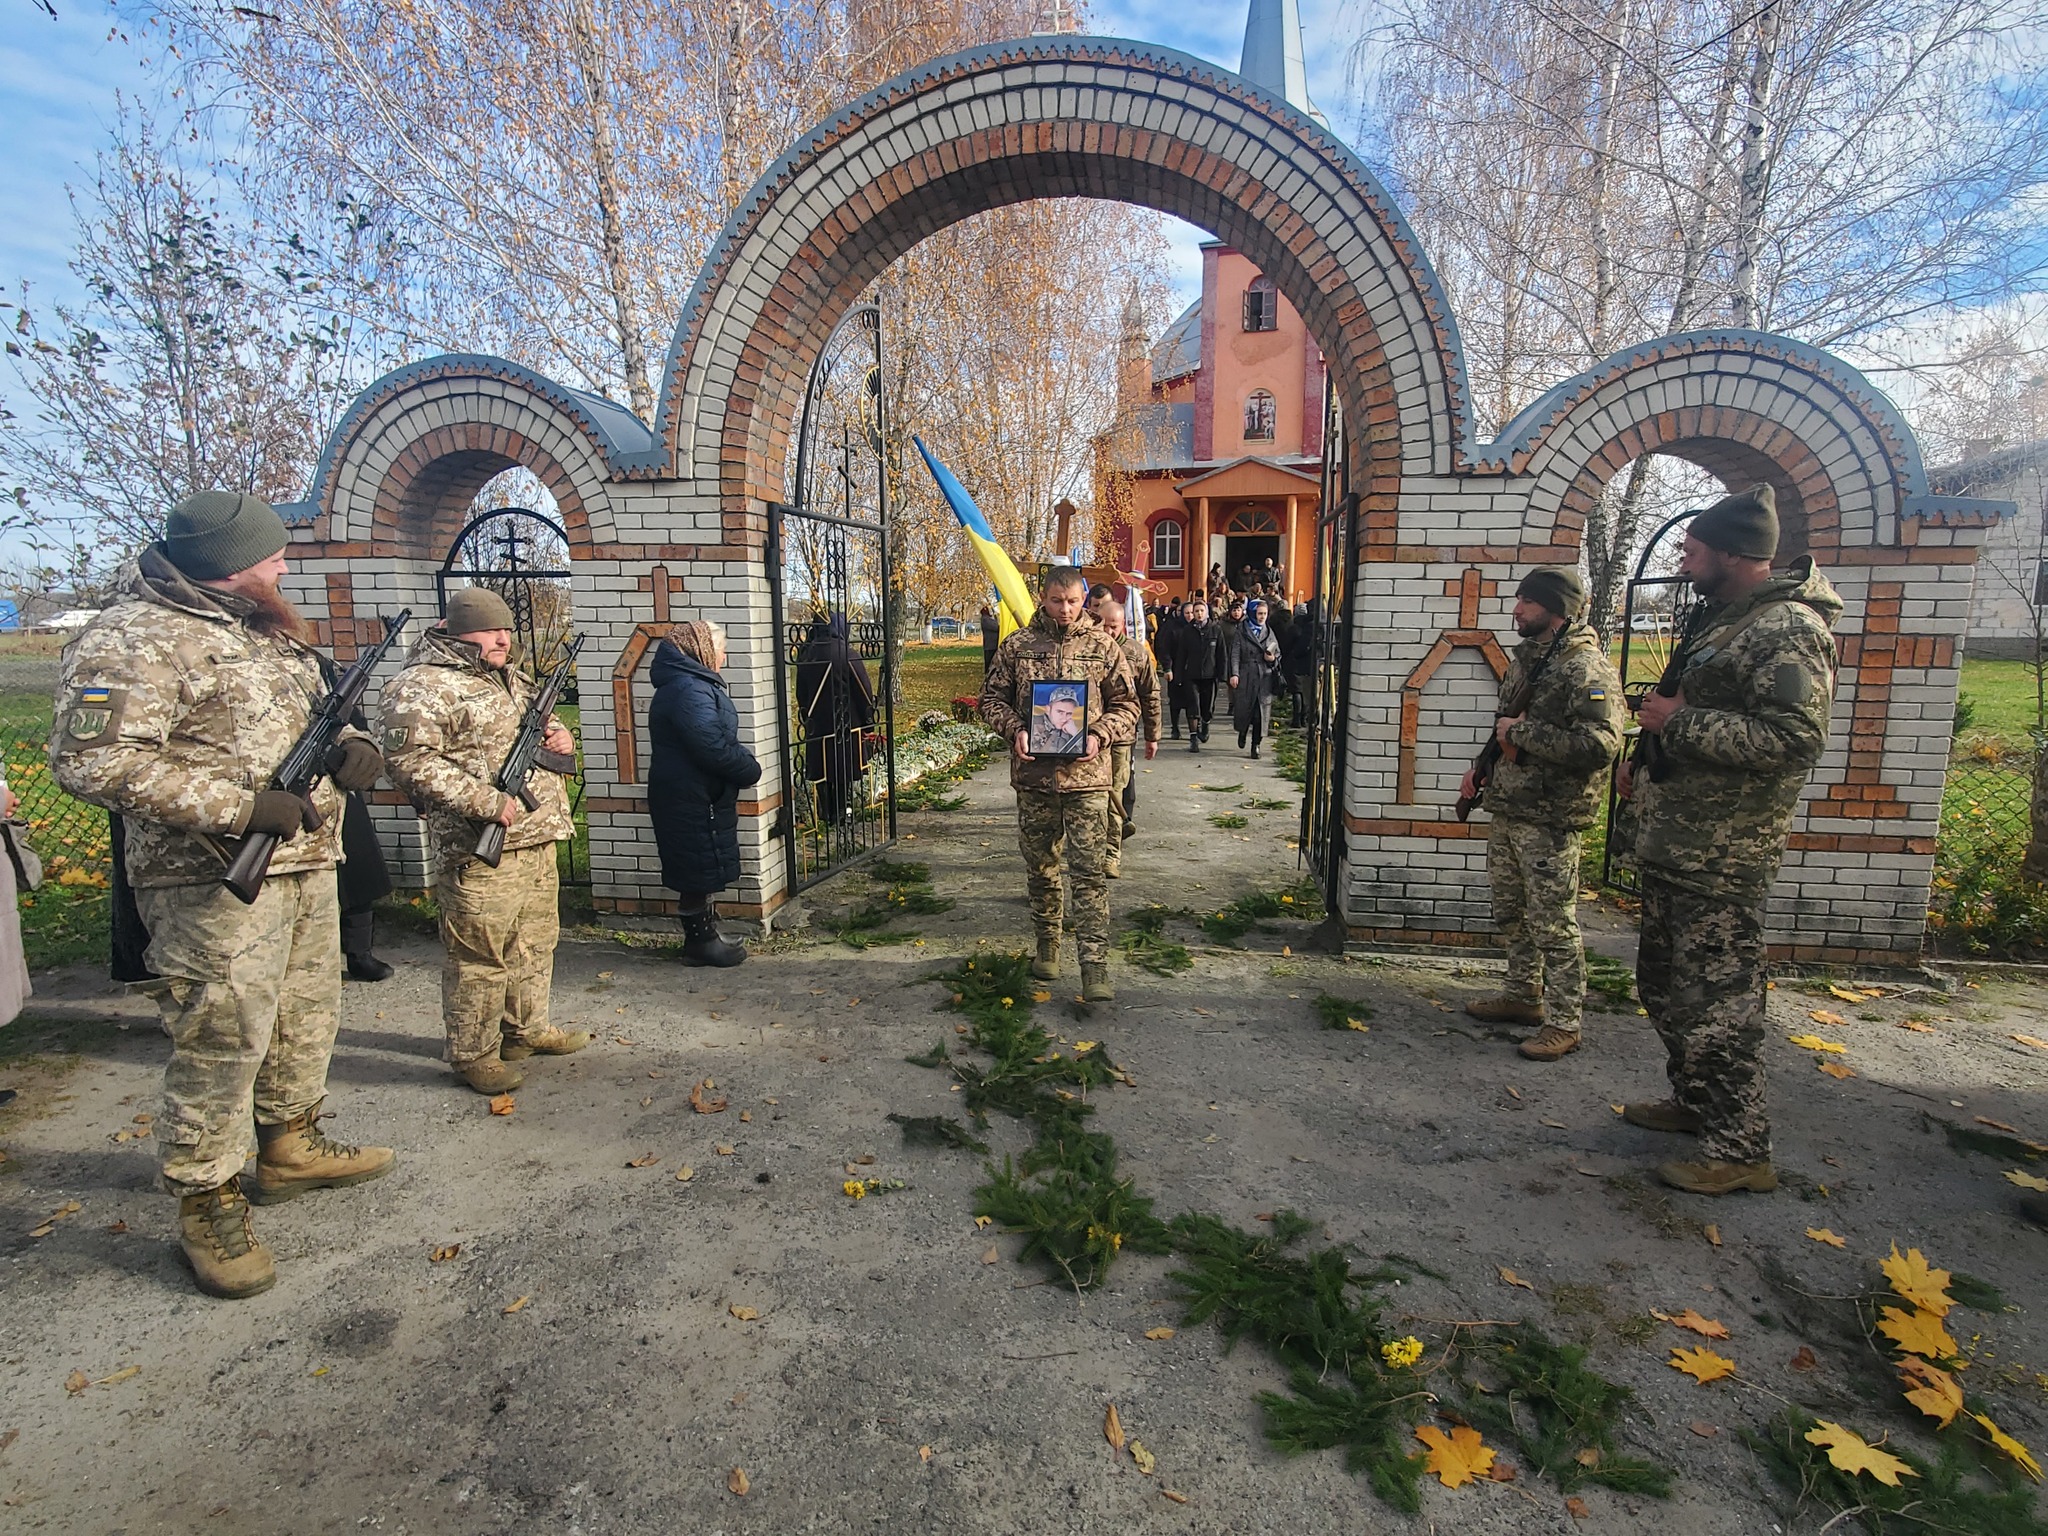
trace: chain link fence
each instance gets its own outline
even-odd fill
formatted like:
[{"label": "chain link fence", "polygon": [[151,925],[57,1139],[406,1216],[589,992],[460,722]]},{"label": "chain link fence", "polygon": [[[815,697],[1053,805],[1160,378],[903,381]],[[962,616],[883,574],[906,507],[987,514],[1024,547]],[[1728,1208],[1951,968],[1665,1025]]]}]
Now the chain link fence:
[{"label": "chain link fence", "polygon": [[0,717],[0,752],[7,784],[20,799],[16,817],[27,826],[31,844],[44,861],[46,887],[104,889],[110,884],[112,856],[108,813],[69,796],[52,780],[46,758],[51,719],[47,714]]},{"label": "chain link fence", "polygon": [[2022,877],[2022,864],[2030,835],[2032,789],[2040,748],[2033,740],[1995,737],[1973,740],[1966,736],[1951,757],[1943,799],[1929,917],[1930,936],[1936,948],[1949,953],[2022,957],[2048,946],[2048,895]]}]

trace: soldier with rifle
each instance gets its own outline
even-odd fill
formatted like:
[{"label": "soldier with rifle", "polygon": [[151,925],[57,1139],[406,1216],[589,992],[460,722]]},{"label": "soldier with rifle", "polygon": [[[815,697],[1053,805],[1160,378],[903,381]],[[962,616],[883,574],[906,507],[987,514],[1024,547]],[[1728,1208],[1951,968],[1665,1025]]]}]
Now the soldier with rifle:
[{"label": "soldier with rifle", "polygon": [[1541,1026],[1517,1048],[1526,1059],[1549,1062],[1580,1048],[1585,981],[1583,950],[1577,916],[1581,836],[1597,817],[1604,779],[1620,748],[1620,685],[1597,634],[1580,620],[1586,604],[1583,583],[1575,569],[1548,567],[1532,570],[1519,585],[1511,617],[1522,641],[1501,684],[1495,729],[1461,783],[1457,814],[1464,821],[1476,803],[1491,814],[1486,852],[1494,913],[1508,955],[1505,993],[1468,1004],[1466,1012],[1483,1020]]},{"label": "soldier with rifle", "polygon": [[[227,1299],[254,1295],[275,1283],[273,1256],[255,1237],[248,1206],[377,1178],[394,1164],[391,1149],[334,1143],[317,1129],[341,1002],[340,916],[335,893],[343,793],[370,788],[384,767],[372,739],[345,724],[351,701],[327,689],[303,619],[280,591],[289,534],[274,508],[253,496],[212,490],[189,497],[170,510],[164,534],[123,571],[120,596],[66,647],[50,750],[52,774],[64,790],[123,819],[125,867],[148,938],[146,992],[155,998],[173,1046],[153,1127],[165,1188],[180,1198],[180,1247],[202,1292]],[[244,1185],[252,1123],[258,1162]]]},{"label": "soldier with rifle", "polygon": [[1657,1173],[1670,1186],[1703,1195],[1776,1188],[1762,1087],[1765,1004],[1764,909],[1806,778],[1826,747],[1837,663],[1832,628],[1843,602],[1808,556],[1774,572],[1779,529],[1771,487],[1760,485],[1715,503],[1692,518],[1677,571],[1701,599],[1663,678],[1637,711],[1642,735],[1617,784],[1636,815],[1633,856],[1643,884],[1637,992],[1666,1047],[1671,1099],[1625,1105],[1624,1118],[1647,1129],[1698,1136],[1698,1159],[1663,1163]]},{"label": "soldier with rifle", "polygon": [[443,621],[422,636],[404,668],[381,692],[382,740],[390,778],[421,814],[433,849],[445,955],[442,986],[447,1058],[463,1082],[482,1095],[509,1092],[523,1082],[520,1059],[577,1052],[592,1042],[589,1032],[562,1030],[549,1021],[553,956],[559,934],[557,844],[574,836],[565,778],[575,770],[575,739],[550,712],[573,663],[574,648],[543,685],[511,666],[513,614],[503,599],[486,588],[470,587],[450,598]]}]

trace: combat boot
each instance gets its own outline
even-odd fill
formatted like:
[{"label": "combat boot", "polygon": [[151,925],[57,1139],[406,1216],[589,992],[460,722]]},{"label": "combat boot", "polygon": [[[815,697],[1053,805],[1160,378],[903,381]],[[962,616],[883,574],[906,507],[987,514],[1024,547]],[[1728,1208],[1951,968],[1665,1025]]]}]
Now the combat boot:
[{"label": "combat boot", "polygon": [[1035,979],[1049,981],[1058,979],[1060,973],[1059,950],[1060,937],[1056,934],[1049,936],[1042,934],[1037,939],[1036,955],[1031,964],[1031,974]]},{"label": "combat boot", "polygon": [[1666,1185],[1687,1192],[1717,1196],[1738,1191],[1769,1192],[1777,1188],[1777,1178],[1770,1162],[1738,1163],[1715,1161],[1696,1162],[1673,1162],[1660,1165],[1656,1173]]},{"label": "combat boot", "polygon": [[523,1073],[517,1068],[506,1064],[498,1052],[457,1066],[455,1071],[471,1089],[480,1094],[495,1095],[516,1090],[523,1082]]},{"label": "combat boot", "polygon": [[1477,999],[1466,1004],[1464,1010],[1468,1015],[1486,1022],[1511,1023],[1542,1026],[1547,1023],[1542,1004],[1521,1002],[1502,996]]},{"label": "combat boot", "polygon": [[535,1055],[567,1055],[581,1050],[593,1042],[595,1035],[584,1031],[567,1031],[551,1024],[516,1036],[507,1033],[501,1040],[499,1059],[505,1062],[523,1060]]},{"label": "combat boot", "polygon": [[386,1147],[362,1147],[334,1142],[318,1131],[319,1104],[280,1125],[257,1125],[259,1148],[255,1174],[244,1194],[256,1205],[287,1201],[309,1190],[346,1187],[382,1176],[392,1168],[396,1154]]},{"label": "combat boot", "polygon": [[1536,1035],[1519,1042],[1518,1051],[1524,1058],[1545,1062],[1554,1061],[1580,1048],[1582,1037],[1578,1031],[1568,1031],[1546,1024]]},{"label": "combat boot", "polygon": [[1115,992],[1109,978],[1109,968],[1106,962],[1084,962],[1080,966],[1083,1000],[1087,1002],[1114,1002]]},{"label": "combat boot", "polygon": [[1671,1098],[1659,1101],[1630,1103],[1623,1106],[1622,1117],[1628,1123],[1650,1130],[1675,1134],[1697,1134],[1702,1124],[1699,1114],[1682,1106]]},{"label": "combat boot", "polygon": [[261,1293],[275,1284],[276,1274],[272,1255],[254,1236],[248,1202],[243,1198],[238,1179],[230,1179],[224,1186],[202,1194],[181,1197],[179,1214],[181,1250],[201,1292],[223,1299],[241,1299]]},{"label": "combat boot", "polygon": [[682,914],[681,921],[687,938],[682,953],[685,964],[704,966],[731,967],[743,963],[747,956],[744,948],[727,942],[718,931],[714,912],[708,905],[703,911]]}]

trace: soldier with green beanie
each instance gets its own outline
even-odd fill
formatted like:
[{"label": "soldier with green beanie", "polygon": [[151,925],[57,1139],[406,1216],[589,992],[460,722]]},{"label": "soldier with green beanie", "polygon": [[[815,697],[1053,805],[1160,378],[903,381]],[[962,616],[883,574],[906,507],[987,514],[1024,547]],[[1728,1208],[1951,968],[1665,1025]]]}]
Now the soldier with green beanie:
[{"label": "soldier with green beanie", "polygon": [[[336,875],[344,793],[370,788],[384,766],[371,739],[346,731],[309,801],[267,786],[325,691],[320,659],[306,642],[307,626],[280,590],[288,532],[274,509],[253,495],[216,491],[192,495],[170,510],[163,539],[146,547],[121,575],[120,596],[66,647],[50,752],[53,776],[66,791],[125,818],[125,865],[149,939],[146,962],[156,976],[138,987],[155,998],[173,1046],[153,1127],[165,1188],[180,1197],[181,1248],[202,1291],[225,1298],[251,1296],[275,1283],[273,1257],[255,1236],[248,1206],[375,1178],[393,1166],[391,1150],[332,1142],[317,1129],[338,1019],[341,973]],[[255,902],[245,905],[221,883],[239,838],[254,831],[282,838]],[[244,1182],[253,1124],[256,1168]]]},{"label": "soldier with green beanie", "polygon": [[1481,764],[1467,771],[1460,795],[1479,800],[1491,816],[1486,850],[1495,919],[1508,955],[1505,993],[1468,1004],[1466,1012],[1484,1020],[1541,1026],[1517,1048],[1528,1059],[1551,1062],[1580,1047],[1585,984],[1583,950],[1577,915],[1582,834],[1598,817],[1605,774],[1620,748],[1620,684],[1598,635],[1584,623],[1585,589],[1576,569],[1544,566],[1528,573],[1519,585],[1511,617],[1521,639],[1500,689],[1494,739],[1500,754],[1481,783]]},{"label": "soldier with green beanie", "polygon": [[[550,1022],[552,965],[559,934],[559,879],[555,844],[574,835],[564,775],[574,770],[575,739],[559,720],[548,721],[545,754],[528,786],[540,803],[531,813],[494,782],[538,685],[511,664],[513,616],[503,598],[485,587],[469,587],[449,598],[443,620],[420,637],[404,668],[380,693],[382,740],[391,779],[422,815],[433,848],[445,954],[442,989],[448,1060],[465,1083],[478,1093],[499,1094],[520,1086],[524,1072],[514,1064],[531,1056],[571,1054],[592,1042],[590,1033],[564,1030]],[[482,827],[493,820],[507,827],[501,863],[493,869],[473,852]]]},{"label": "soldier with green beanie", "polygon": [[1637,718],[1646,741],[1622,772],[1620,788],[1636,811],[1635,860],[1643,881],[1638,991],[1666,1049],[1671,1099],[1624,1106],[1625,1119],[1651,1130],[1698,1136],[1698,1158],[1660,1165],[1659,1176],[1674,1188],[1706,1194],[1775,1189],[1762,1060],[1765,1020],[1764,909],[1808,773],[1826,748],[1837,661],[1832,629],[1843,602],[1808,556],[1773,571],[1779,531],[1773,490],[1762,484],[1723,499],[1693,517],[1678,569],[1700,598],[1663,684],[1643,700]]}]

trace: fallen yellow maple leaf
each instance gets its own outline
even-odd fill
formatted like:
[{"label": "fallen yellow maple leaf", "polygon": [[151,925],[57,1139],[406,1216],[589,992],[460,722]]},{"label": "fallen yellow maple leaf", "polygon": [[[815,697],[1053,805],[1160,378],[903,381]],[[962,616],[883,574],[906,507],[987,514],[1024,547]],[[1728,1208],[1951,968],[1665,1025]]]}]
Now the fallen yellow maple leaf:
[{"label": "fallen yellow maple leaf", "polygon": [[1160,1341],[1172,1339],[1177,1331],[1171,1327],[1161,1326],[1144,1331],[1144,1337],[1149,1340]]},{"label": "fallen yellow maple leaf", "polygon": [[1995,1446],[2017,1463],[2030,1479],[2038,1483],[2043,1477],[2041,1467],[2025,1445],[2003,1431],[1987,1416],[1980,1414],[1972,1414],[1972,1418],[1987,1431]]},{"label": "fallen yellow maple leaf", "polygon": [[1918,1357],[1909,1355],[1899,1362],[1906,1400],[1937,1421],[1939,1427],[1946,1428],[1964,1407],[1963,1393],[1959,1383],[1947,1372]]},{"label": "fallen yellow maple leaf", "polygon": [[1805,1229],[1804,1235],[1817,1242],[1839,1249],[1846,1248],[1846,1240],[1828,1228],[1810,1228]]},{"label": "fallen yellow maple leaf", "polygon": [[1121,1452],[1125,1447],[1126,1439],[1115,1404],[1112,1402],[1107,1404],[1103,1424],[1103,1431],[1105,1438],[1115,1451]]},{"label": "fallen yellow maple leaf", "polygon": [[488,1102],[489,1113],[494,1116],[509,1116],[516,1110],[516,1100],[510,1092],[492,1097]]},{"label": "fallen yellow maple leaf", "polygon": [[743,1468],[735,1467],[730,1472],[727,1482],[728,1489],[734,1496],[745,1497],[750,1489],[749,1479]]},{"label": "fallen yellow maple leaf", "polygon": [[728,1310],[731,1316],[740,1321],[747,1322],[758,1320],[760,1316],[758,1310],[753,1308],[735,1304],[729,1306]]},{"label": "fallen yellow maple leaf", "polygon": [[1843,1064],[1826,1060],[1817,1060],[1816,1064],[1818,1071],[1837,1079],[1848,1079],[1856,1076],[1854,1070]]},{"label": "fallen yellow maple leaf", "polygon": [[1735,1373],[1737,1363],[1704,1347],[1672,1349],[1668,1365],[1690,1376],[1703,1385]]},{"label": "fallen yellow maple leaf", "polygon": [[1676,1315],[1663,1318],[1676,1326],[1709,1338],[1726,1339],[1730,1336],[1727,1328],[1718,1321],[1705,1318],[1694,1309],[1690,1308]]},{"label": "fallen yellow maple leaf", "polygon": [[1129,1454],[1141,1474],[1151,1476],[1156,1472],[1156,1457],[1138,1441],[1132,1438],[1129,1443]]},{"label": "fallen yellow maple leaf", "polygon": [[1828,990],[1830,994],[1842,1000],[1854,1003],[1883,996],[1882,992],[1858,990],[1837,984],[1830,984]]},{"label": "fallen yellow maple leaf", "polygon": [[677,1182],[688,1182],[694,1179],[694,1168],[690,1165],[685,1164],[677,1170],[674,1176]]},{"label": "fallen yellow maple leaf", "polygon": [[[1825,1040],[1816,1035],[1809,1033],[1797,1035],[1788,1036],[1789,1042],[1801,1048],[1820,1052],[1837,1054],[1846,1052],[1847,1047],[1839,1043]],[[1839,1024],[1841,1020],[1836,1016],[1831,1022]]]},{"label": "fallen yellow maple leaf", "polygon": [[2037,1192],[2048,1192],[2048,1180],[2019,1170],[2010,1170],[2003,1175],[2006,1180],[2020,1187]]},{"label": "fallen yellow maple leaf", "polygon": [[1809,1018],[1818,1023],[1829,1026],[1838,1026],[1845,1022],[1843,1016],[1833,1010],[1823,1009],[1809,1011]]},{"label": "fallen yellow maple leaf", "polygon": [[1934,1314],[1917,1310],[1909,1314],[1897,1308],[1884,1307],[1878,1326],[1880,1331],[1890,1338],[1906,1353],[1933,1359],[1954,1358],[1958,1347],[1942,1326],[1940,1319]]},{"label": "fallen yellow maple leaf", "polygon": [[1806,1441],[1824,1448],[1831,1464],[1838,1469],[1852,1473],[1867,1473],[1886,1486],[1898,1487],[1900,1476],[1918,1476],[1911,1467],[1897,1457],[1870,1444],[1857,1434],[1831,1421],[1821,1420],[1805,1436]]},{"label": "fallen yellow maple leaf", "polygon": [[66,1392],[75,1396],[87,1390],[92,1384],[91,1379],[85,1376],[82,1371],[75,1369],[65,1378],[64,1385]]},{"label": "fallen yellow maple leaf", "polygon": [[1902,1256],[1894,1243],[1889,1257],[1881,1263],[1881,1269],[1896,1293],[1922,1310],[1943,1319],[1954,1304],[1946,1292],[1951,1280],[1950,1272],[1931,1268],[1920,1250],[1912,1247]]},{"label": "fallen yellow maple leaf", "polygon": [[1517,1274],[1513,1269],[1505,1267],[1498,1267],[1498,1273],[1501,1280],[1508,1285],[1534,1292],[1536,1288]]},{"label": "fallen yellow maple leaf", "polygon": [[1915,1018],[1899,1021],[1896,1027],[1913,1032],[1926,1033],[1934,1033],[1932,1026]]},{"label": "fallen yellow maple leaf", "polygon": [[458,1256],[461,1250],[461,1244],[457,1243],[435,1247],[429,1254],[430,1262],[437,1263],[448,1261]]},{"label": "fallen yellow maple leaf", "polygon": [[1455,1426],[1449,1436],[1433,1425],[1423,1425],[1416,1430],[1416,1438],[1429,1448],[1424,1471],[1437,1475],[1444,1487],[1457,1488],[1489,1473],[1495,1456],[1494,1450],[1484,1445],[1479,1431],[1466,1426]]},{"label": "fallen yellow maple leaf", "polygon": [[630,1169],[638,1169],[652,1166],[659,1161],[657,1154],[650,1153],[629,1161],[624,1165]]}]

